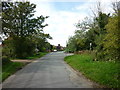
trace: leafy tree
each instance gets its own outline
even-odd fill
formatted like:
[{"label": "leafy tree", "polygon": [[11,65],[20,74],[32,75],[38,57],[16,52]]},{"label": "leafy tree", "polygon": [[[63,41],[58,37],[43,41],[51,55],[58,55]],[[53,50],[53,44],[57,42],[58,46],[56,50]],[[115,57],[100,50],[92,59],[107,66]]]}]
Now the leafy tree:
[{"label": "leafy tree", "polygon": [[33,10],[37,7],[36,6],[35,4],[30,4],[30,2],[14,2],[16,3],[8,2],[2,2],[3,7],[2,10],[3,14],[2,12],[3,15],[2,20],[3,25],[2,23],[3,27],[2,28],[4,34],[7,35],[15,35],[21,37],[22,37],[34,34],[41,32],[41,31],[43,28],[44,27],[48,25],[46,24],[47,25],[42,25],[43,21],[44,23],[45,18],[48,18],[48,16],[44,17],[41,15],[40,17],[34,18],[33,19],[34,13],[35,11]]},{"label": "leafy tree", "polygon": [[115,11],[111,17],[110,14],[103,13],[101,9],[100,3],[99,2],[97,7],[98,11],[98,15],[95,14],[95,16],[92,21],[90,21],[87,19],[86,19],[83,21],[76,24],[77,29],[74,36],[70,37],[67,43],[66,50],[74,52],[76,51],[85,50],[89,50],[90,48],[90,43],[92,43],[92,50],[96,51],[95,55],[97,60],[114,60],[119,61],[120,57],[119,50],[120,52],[120,36],[119,38],[120,32],[120,8],[119,6],[120,2],[114,2],[113,5],[113,10]]},{"label": "leafy tree", "polygon": [[[43,29],[43,28],[48,25],[47,24],[43,25],[43,23],[48,16],[45,17],[43,16],[42,15],[36,18],[34,18],[34,14],[36,6],[35,4],[31,4],[30,2],[2,2],[2,26],[3,24],[2,29],[3,30],[2,33],[3,34],[7,37],[9,38],[10,36],[12,39],[14,44],[12,44],[12,48],[14,49],[14,54],[15,52],[16,57],[21,58],[23,58],[33,54],[35,51],[35,49],[39,41],[42,41],[39,43],[44,43],[46,40],[46,38],[50,38],[49,34],[44,34]],[[35,36],[38,36],[39,40],[36,40]]]},{"label": "leafy tree", "polygon": [[14,52],[15,52],[13,48],[13,38],[10,37],[8,38],[2,42],[2,47],[3,45],[2,52],[2,56],[7,56],[5,57],[11,58],[15,57]]},{"label": "leafy tree", "polygon": [[85,37],[85,31],[83,30],[76,30],[75,32],[75,36],[74,37],[76,41],[76,51],[77,51],[85,49],[85,40],[86,42]]},{"label": "leafy tree", "polygon": [[[33,35],[33,37],[31,37],[31,40],[36,44],[36,48],[41,52],[46,51],[49,47],[50,49],[50,46],[45,44],[48,44],[47,39],[52,39],[52,37],[48,34],[44,34],[43,32],[38,34]],[[47,48],[47,46],[48,46],[48,47]]]},{"label": "leafy tree", "polygon": [[75,31],[75,35],[74,36],[69,38],[67,45],[67,48],[66,49],[71,52],[76,52],[82,50],[88,49],[89,47],[89,42],[87,42],[87,36],[86,36],[88,31],[91,26],[91,22],[90,24],[88,18],[85,18],[82,22],[78,22],[76,25],[77,30]]},{"label": "leafy tree", "polygon": [[120,44],[119,39],[120,41],[119,36],[120,32],[119,29],[120,31],[119,18],[119,12],[120,10],[118,8],[118,2],[114,2],[113,4],[113,8],[115,12],[113,15],[113,16],[110,17],[110,14],[106,15],[103,13],[99,13],[99,19],[97,19],[99,28],[98,31],[98,36],[96,37],[97,51],[97,57],[99,61],[101,59],[106,60],[118,60],[120,57],[119,53],[118,55],[120,49],[119,49],[120,47],[119,46]]},{"label": "leafy tree", "polygon": [[104,44],[105,54],[107,55],[106,59],[109,60],[119,60],[120,58],[120,52],[119,54],[120,48],[120,35],[119,37],[120,33],[120,30],[118,20],[118,16],[115,15],[110,18],[109,19],[109,23],[106,25],[107,33],[104,39]]},{"label": "leafy tree", "polygon": [[66,48],[66,52],[75,52],[77,49],[76,39],[75,39],[73,35],[73,37],[71,36],[68,40]]},{"label": "leafy tree", "polygon": [[91,47],[92,50],[95,49],[96,45],[95,40],[96,40],[95,36],[96,38],[96,32],[97,28],[96,27],[92,27],[86,32],[85,39],[86,37],[85,45],[86,49],[88,49],[89,51],[90,47],[90,42],[92,46]]},{"label": "leafy tree", "polygon": [[107,25],[109,17],[109,13],[107,16],[105,13],[99,12],[99,15],[96,19],[98,25],[97,34],[95,38],[96,38],[95,41],[95,42],[97,46],[96,48],[97,52],[97,59],[100,60],[104,59],[105,56],[104,51],[103,43],[104,41],[103,40],[105,36],[106,32],[105,24],[106,25]]}]

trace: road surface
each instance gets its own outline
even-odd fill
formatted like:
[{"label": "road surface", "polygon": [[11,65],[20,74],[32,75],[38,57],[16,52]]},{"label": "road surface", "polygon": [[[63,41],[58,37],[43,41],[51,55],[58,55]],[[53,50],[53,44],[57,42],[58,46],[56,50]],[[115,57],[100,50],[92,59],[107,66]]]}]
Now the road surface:
[{"label": "road surface", "polygon": [[63,52],[51,52],[43,57],[29,64],[22,69],[17,72],[13,75],[11,76],[3,82],[2,87],[5,88],[93,88],[92,83],[91,83],[86,79],[81,76],[78,76],[74,70],[63,61],[64,57],[68,54],[66,54]]}]

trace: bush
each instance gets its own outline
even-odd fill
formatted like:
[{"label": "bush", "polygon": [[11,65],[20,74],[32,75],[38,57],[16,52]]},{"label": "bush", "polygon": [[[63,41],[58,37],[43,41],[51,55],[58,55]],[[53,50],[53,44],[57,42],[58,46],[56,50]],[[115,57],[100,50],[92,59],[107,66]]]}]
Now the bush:
[{"label": "bush", "polygon": [[11,62],[9,58],[6,56],[2,56],[2,65],[4,65]]},{"label": "bush", "polygon": [[13,39],[10,37],[6,39],[1,43],[3,44],[2,51],[2,55],[5,56],[9,57],[10,58],[14,58],[15,56],[13,44]]},{"label": "bush", "polygon": [[17,58],[21,58],[21,59],[25,58],[34,54],[35,50],[35,43],[32,41],[27,37],[16,37],[18,36],[14,37],[14,43],[13,41],[14,45],[13,45],[16,57]]}]

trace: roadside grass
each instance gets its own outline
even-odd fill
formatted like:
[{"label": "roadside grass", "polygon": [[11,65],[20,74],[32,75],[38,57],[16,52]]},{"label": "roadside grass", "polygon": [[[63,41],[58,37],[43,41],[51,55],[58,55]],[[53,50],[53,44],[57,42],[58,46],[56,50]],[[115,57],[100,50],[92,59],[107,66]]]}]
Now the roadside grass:
[{"label": "roadside grass", "polygon": [[37,54],[32,55],[34,56],[27,57],[24,59],[36,59],[41,57],[49,53],[47,52],[40,52]]},{"label": "roadside grass", "polygon": [[71,66],[75,69],[79,71],[88,78],[100,84],[106,86],[104,87],[113,88],[120,88],[120,83],[118,79],[118,76],[120,73],[119,69],[118,71],[120,64],[118,63],[116,63],[112,61],[107,61],[109,62],[103,61],[93,61],[93,59],[91,55],[89,54],[82,54],[80,55],[74,55],[65,57],[65,59],[64,60]]},{"label": "roadside grass", "polygon": [[[7,62],[4,66],[3,64],[1,68],[0,66],[1,69],[2,67],[2,73],[0,73],[0,78],[2,81],[3,81],[11,75],[13,74],[27,64],[29,63],[16,62],[12,62],[12,61],[8,63]],[[41,57],[47,54],[49,52],[41,52],[37,54],[29,57],[24,58],[27,59],[32,59],[30,60],[35,59],[36,59]],[[22,60],[22,59],[21,58],[21,60]],[[1,78],[2,78],[3,79],[1,79]]]},{"label": "roadside grass", "polygon": [[8,62],[10,63],[6,63],[5,65],[2,65],[2,74],[0,74],[0,77],[2,77],[2,81],[3,81],[8,77],[13,74],[26,64],[18,62]]}]

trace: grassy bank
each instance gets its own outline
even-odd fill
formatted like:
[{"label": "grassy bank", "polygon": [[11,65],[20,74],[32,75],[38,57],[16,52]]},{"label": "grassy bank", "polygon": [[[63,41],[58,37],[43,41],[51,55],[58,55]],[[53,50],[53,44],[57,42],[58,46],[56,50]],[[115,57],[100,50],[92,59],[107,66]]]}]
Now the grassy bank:
[{"label": "grassy bank", "polygon": [[118,63],[113,62],[111,61],[112,62],[98,61],[93,61],[92,57],[90,57],[92,56],[87,54],[84,54],[80,55],[74,55],[65,57],[65,61],[71,66],[75,69],[81,72],[88,78],[102,85],[106,85],[104,86],[112,88],[117,88],[119,87],[120,89],[120,81],[119,83],[117,76],[118,78],[118,74],[120,71],[119,72],[118,68],[120,64]]},{"label": "grassy bank", "polygon": [[[2,82],[3,81],[11,75],[13,74],[20,69],[22,69],[20,68],[24,66],[28,63],[14,62],[10,62],[8,63],[4,64],[6,65],[2,65],[2,74],[0,74],[0,78],[2,78]],[[47,52],[41,52],[37,54],[29,57],[26,57],[26,59],[36,59],[41,57],[47,54]]]},{"label": "grassy bank", "polygon": [[18,62],[17,62],[10,62],[4,65],[2,65],[2,81],[3,81],[8,77],[14,73],[26,64]]}]

